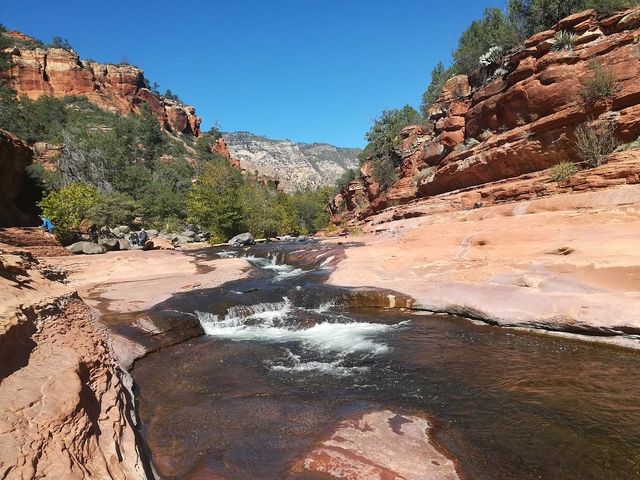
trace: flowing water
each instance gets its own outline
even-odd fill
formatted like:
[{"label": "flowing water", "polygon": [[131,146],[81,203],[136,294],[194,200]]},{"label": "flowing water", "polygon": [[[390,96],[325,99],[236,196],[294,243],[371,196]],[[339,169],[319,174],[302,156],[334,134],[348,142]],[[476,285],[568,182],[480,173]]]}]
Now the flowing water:
[{"label": "flowing water", "polygon": [[[344,291],[323,284],[331,253],[315,245],[291,245],[276,254],[265,246],[243,251],[220,252],[220,256],[245,255],[253,266],[253,277],[217,288],[177,295],[155,308],[155,313],[178,311],[197,316],[206,334],[164,349],[136,362],[134,370],[143,433],[159,475],[169,479],[239,479],[330,478],[287,473],[292,462],[332,431],[338,420],[365,412],[383,409],[425,416],[435,421],[434,440],[458,464],[460,476],[471,479],[639,479],[640,471],[640,356],[634,352],[475,324],[460,318],[376,309],[350,309],[345,306]],[[292,266],[286,264],[301,248],[307,250],[306,259]]]}]

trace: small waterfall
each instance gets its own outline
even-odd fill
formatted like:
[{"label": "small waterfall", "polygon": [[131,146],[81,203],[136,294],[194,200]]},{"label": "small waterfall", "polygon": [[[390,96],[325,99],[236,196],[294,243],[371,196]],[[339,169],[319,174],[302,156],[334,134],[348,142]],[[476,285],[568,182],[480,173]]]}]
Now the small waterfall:
[{"label": "small waterfall", "polygon": [[263,303],[248,306],[244,305],[233,306],[228,309],[223,319],[220,319],[218,315],[205,312],[195,312],[206,334],[213,334],[208,331],[210,330],[217,332],[221,327],[240,327],[245,325],[250,321],[255,321],[249,323],[256,323],[266,327],[281,323],[287,316],[290,312],[292,307],[291,303],[287,297],[283,297],[283,302]]},{"label": "small waterfall", "polygon": [[[197,311],[196,314],[206,334],[212,336],[238,341],[257,341],[275,343],[297,342],[307,351],[337,355],[338,359],[351,354],[373,356],[386,353],[390,347],[376,338],[402,326],[407,322],[393,325],[363,322],[339,321],[348,318],[340,315],[328,317],[327,312],[334,305],[331,301],[312,309],[296,307],[285,297],[282,302],[262,303],[250,306],[235,306],[229,308],[223,318],[215,314]],[[295,323],[301,316],[317,315],[318,321],[314,322]]]},{"label": "small waterfall", "polygon": [[276,280],[280,280],[297,276],[307,273],[303,270],[281,262],[285,255],[280,252],[276,252],[270,255],[266,258],[258,257],[252,255],[244,257],[248,262],[257,267],[274,272],[276,275]]}]

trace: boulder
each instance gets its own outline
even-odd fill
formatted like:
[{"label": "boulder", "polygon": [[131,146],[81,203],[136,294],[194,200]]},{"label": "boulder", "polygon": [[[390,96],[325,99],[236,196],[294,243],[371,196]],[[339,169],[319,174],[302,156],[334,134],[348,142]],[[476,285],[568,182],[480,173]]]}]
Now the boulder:
[{"label": "boulder", "polygon": [[194,231],[190,230],[184,230],[181,235],[186,237],[193,238],[194,238],[196,234]]},{"label": "boulder", "polygon": [[107,250],[105,246],[96,244],[96,243],[85,241],[80,241],[82,242],[77,242],[66,247],[71,253],[78,254],[101,254],[106,252]]},{"label": "boulder", "polygon": [[131,249],[131,245],[129,241],[126,239],[118,239],[119,246],[119,250],[129,250]]},{"label": "boulder", "polygon": [[235,236],[227,242],[231,246],[240,246],[251,245],[255,244],[255,240],[251,233],[247,232]]},{"label": "boulder", "polygon": [[160,236],[157,237],[153,239],[154,249],[168,250],[172,250],[175,249],[175,245],[168,239],[164,237]]},{"label": "boulder", "polygon": [[120,250],[120,243],[118,243],[122,240],[127,241],[123,239],[114,239],[108,238],[106,239],[99,239],[98,244],[103,246],[105,247],[107,251],[113,251]]},{"label": "boulder", "polygon": [[172,237],[171,242],[174,246],[177,246],[188,243],[192,243],[193,239],[190,237],[182,235],[176,235]]},{"label": "boulder", "polygon": [[142,248],[143,251],[146,251],[154,249],[154,242],[151,240],[147,240],[144,244]]},{"label": "boulder", "polygon": [[146,231],[149,237],[154,237],[158,236],[159,231],[154,229],[150,229]]}]

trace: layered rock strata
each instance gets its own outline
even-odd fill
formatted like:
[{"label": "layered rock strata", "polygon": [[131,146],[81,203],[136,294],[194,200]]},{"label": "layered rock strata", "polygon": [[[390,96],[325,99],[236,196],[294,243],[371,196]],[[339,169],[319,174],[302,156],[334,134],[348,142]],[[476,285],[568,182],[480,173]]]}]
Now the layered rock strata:
[{"label": "layered rock strata", "polygon": [[[562,161],[577,161],[575,130],[580,123],[589,122],[593,125],[612,124],[615,128],[615,135],[620,142],[633,141],[640,133],[640,8],[636,7],[601,19],[593,9],[573,15],[561,21],[552,29],[535,35],[526,40],[523,47],[508,53],[496,68],[497,76],[487,83],[480,85],[463,75],[452,77],[445,85],[439,98],[429,110],[431,126],[408,126],[401,132],[399,179],[386,191],[381,193],[364,168],[361,178],[353,182],[332,202],[331,209],[335,223],[357,216],[364,218],[382,210],[422,198],[491,183],[546,169]],[[603,72],[613,80],[611,96],[586,102],[581,95],[585,85]],[[561,31],[572,32],[578,37],[570,50],[554,48],[554,36]]]},{"label": "layered rock strata", "polygon": [[145,103],[149,106],[163,128],[173,133],[199,136],[201,119],[195,113],[195,108],[156,94],[149,89],[142,70],[129,64],[114,65],[97,63],[89,60],[83,61],[75,51],[58,48],[22,48],[14,47],[10,49],[12,65],[8,73],[9,84],[19,96],[24,95],[33,99],[46,95],[57,97],[82,96],[104,109],[125,114],[140,111],[141,105]]}]

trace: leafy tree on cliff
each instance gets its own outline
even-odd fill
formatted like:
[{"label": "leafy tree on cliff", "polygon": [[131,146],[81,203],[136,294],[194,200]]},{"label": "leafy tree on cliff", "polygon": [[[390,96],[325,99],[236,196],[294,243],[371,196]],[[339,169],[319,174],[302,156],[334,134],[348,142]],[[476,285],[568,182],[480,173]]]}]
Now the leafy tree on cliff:
[{"label": "leafy tree on cliff", "polygon": [[452,68],[445,68],[441,61],[434,68],[431,73],[431,81],[423,95],[420,109],[423,116],[426,118],[428,117],[428,111],[431,106],[438,98],[446,81],[452,77],[454,73]]},{"label": "leafy tree on cliff", "polygon": [[177,94],[175,94],[169,89],[168,88],[162,96],[167,99],[172,100],[179,102],[181,100],[180,99]]},{"label": "leafy tree on cliff", "polygon": [[59,48],[67,50],[73,50],[73,48],[69,41],[65,38],[58,36],[54,36],[56,37],[53,37],[52,41],[49,46],[55,48]]},{"label": "leafy tree on cliff", "polygon": [[208,160],[212,159],[214,154],[211,150],[211,146],[215,143],[215,141],[222,137],[221,133],[219,131],[215,125],[209,131],[203,132],[201,136],[196,140],[194,148],[195,148],[196,154],[200,160]]},{"label": "leafy tree on cliff", "polygon": [[368,143],[360,157],[361,163],[368,161],[372,163],[373,176],[383,189],[389,187],[396,178],[395,168],[400,164],[401,159],[397,151],[400,144],[400,131],[405,127],[412,124],[420,124],[422,119],[417,111],[409,105],[405,105],[402,109],[388,110],[383,112],[379,118],[375,119],[372,126],[365,136]]},{"label": "leafy tree on cliff", "polygon": [[158,121],[148,104],[144,103],[141,107],[140,111],[138,133],[143,150],[142,156],[146,162],[151,162],[158,157],[160,152],[166,145],[166,137],[162,130]]},{"label": "leafy tree on cliff", "polygon": [[509,16],[513,24],[516,28],[521,39],[523,39],[537,32],[545,30],[551,27],[561,19],[575,12],[582,10],[586,8],[586,4],[585,0],[509,0],[508,8]]},{"label": "leafy tree on cliff", "polygon": [[[3,35],[6,31],[4,25],[0,24],[0,73],[8,70],[11,65],[11,58],[9,53],[5,52],[5,49],[9,48],[12,42],[7,36]],[[4,79],[0,79],[0,82],[4,82]]]},{"label": "leafy tree on cliff", "polygon": [[460,36],[458,47],[453,55],[454,61],[453,70],[457,73],[471,74],[478,67],[480,57],[493,47],[498,47],[504,51],[516,44],[518,40],[518,35],[513,23],[501,8],[487,8],[480,20],[474,21]]},{"label": "leafy tree on cliff", "polygon": [[599,12],[603,14],[610,14],[616,11],[634,6],[640,4],[640,0],[585,0],[585,8],[594,8]]}]

